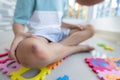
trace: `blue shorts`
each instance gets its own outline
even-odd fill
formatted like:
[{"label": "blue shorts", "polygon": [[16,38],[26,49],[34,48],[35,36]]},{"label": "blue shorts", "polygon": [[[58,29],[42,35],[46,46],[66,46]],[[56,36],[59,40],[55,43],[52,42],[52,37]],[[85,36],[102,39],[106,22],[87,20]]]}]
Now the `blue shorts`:
[{"label": "blue shorts", "polygon": [[67,29],[63,28],[65,29],[57,28],[46,28],[48,29],[44,29],[38,30],[32,33],[35,35],[43,37],[53,42],[58,42],[64,39],[69,36],[70,32],[70,29]]}]

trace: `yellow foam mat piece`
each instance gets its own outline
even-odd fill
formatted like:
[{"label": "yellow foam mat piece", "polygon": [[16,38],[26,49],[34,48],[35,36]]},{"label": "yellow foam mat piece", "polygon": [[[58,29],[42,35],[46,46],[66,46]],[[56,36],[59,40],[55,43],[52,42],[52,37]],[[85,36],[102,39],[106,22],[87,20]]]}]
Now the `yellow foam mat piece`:
[{"label": "yellow foam mat piece", "polygon": [[107,50],[113,51],[115,49],[112,47],[108,46],[104,46],[104,49]]},{"label": "yellow foam mat piece", "polygon": [[41,68],[37,69],[39,70],[39,73],[35,76],[31,78],[25,78],[22,76],[20,76],[31,69],[23,67],[18,70],[19,71],[13,72],[10,74],[11,80],[44,80],[47,74],[50,74],[51,70],[50,69],[46,67]]}]

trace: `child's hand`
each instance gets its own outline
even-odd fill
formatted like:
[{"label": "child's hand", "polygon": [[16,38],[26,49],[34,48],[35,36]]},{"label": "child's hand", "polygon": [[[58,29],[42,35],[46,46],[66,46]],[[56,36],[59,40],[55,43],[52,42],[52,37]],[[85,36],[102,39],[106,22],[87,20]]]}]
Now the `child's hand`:
[{"label": "child's hand", "polygon": [[17,35],[14,37],[14,38],[10,48],[10,52],[9,57],[12,59],[16,59],[15,56],[15,51],[17,47],[17,46],[24,38],[31,37],[36,37],[36,36],[29,33],[21,33]]},{"label": "child's hand", "polygon": [[80,24],[76,24],[75,26],[74,24],[74,28],[80,29],[81,31],[85,29],[85,27],[84,26]]}]

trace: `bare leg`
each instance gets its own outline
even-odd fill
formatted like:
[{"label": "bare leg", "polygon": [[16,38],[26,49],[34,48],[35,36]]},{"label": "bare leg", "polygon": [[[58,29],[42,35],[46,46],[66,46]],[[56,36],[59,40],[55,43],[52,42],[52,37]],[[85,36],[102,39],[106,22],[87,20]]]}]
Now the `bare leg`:
[{"label": "bare leg", "polygon": [[88,47],[72,46],[68,46],[58,43],[48,43],[46,39],[39,37],[41,38],[36,39],[32,38],[28,38],[22,41],[19,45],[16,50],[16,57],[17,59],[23,66],[31,68],[36,68],[40,67],[39,68],[44,66],[48,66],[47,65],[57,61],[71,54],[73,54],[78,52],[87,51],[88,49]]},{"label": "bare leg", "polygon": [[50,43],[49,45],[48,43],[49,49],[45,49],[50,52],[46,53],[44,53],[46,58],[43,59],[45,60],[41,63],[44,63],[43,67],[44,66],[45,66],[57,61],[65,57],[66,56],[77,53],[78,52],[89,51],[90,50],[89,46],[84,46],[86,47],[82,46],[83,47],[79,46],[67,46],[57,43]]},{"label": "bare leg", "polygon": [[65,56],[69,56],[67,55],[78,53],[76,52],[91,51],[93,48],[92,47],[87,45],[79,46],[78,45],[79,43],[83,41],[88,39],[93,36],[94,32],[94,31],[91,25],[87,25],[85,30],[81,31],[77,29],[75,29],[71,30],[70,35],[69,37],[58,43],[52,43],[48,44],[51,54],[49,52],[48,55],[47,59],[48,59],[46,63],[48,62],[49,64],[61,59],[65,57]]},{"label": "bare leg", "polygon": [[81,42],[86,40],[93,36],[94,32],[94,30],[92,26],[90,25],[86,25],[85,30],[81,31],[77,29],[72,29],[70,33],[70,36],[69,37],[65,39],[60,42],[61,44],[70,46],[77,45]]},{"label": "bare leg", "polygon": [[[71,29],[71,33],[70,36],[59,43],[49,43],[45,40],[40,38],[41,39],[33,39],[35,38],[31,39],[32,38],[28,39],[27,39],[21,43],[21,46],[20,44],[17,50],[17,55],[18,59],[22,65],[23,65],[30,68],[36,68],[40,67],[47,66],[47,65],[57,61],[71,54],[78,53],[76,52],[90,51],[91,48],[88,46],[77,46],[79,43],[89,38],[93,35],[93,31],[92,27],[88,25],[84,31],[80,31],[76,29],[72,30]],[[32,46],[32,45],[37,46],[37,50],[35,49],[37,51],[33,51],[31,50]]]}]

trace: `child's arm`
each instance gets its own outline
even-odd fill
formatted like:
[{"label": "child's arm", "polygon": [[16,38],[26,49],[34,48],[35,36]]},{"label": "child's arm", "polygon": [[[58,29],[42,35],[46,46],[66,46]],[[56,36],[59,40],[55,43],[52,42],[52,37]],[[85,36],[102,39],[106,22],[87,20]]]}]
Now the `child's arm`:
[{"label": "child's arm", "polygon": [[20,35],[18,34],[24,33],[24,26],[20,24],[16,23],[14,23],[13,26],[13,31],[15,36]]},{"label": "child's arm", "polygon": [[14,23],[13,26],[13,31],[15,36],[12,43],[10,48],[10,52],[9,57],[13,59],[16,59],[14,55],[16,49],[18,44],[25,38],[28,37],[36,37],[34,35],[27,33],[24,32],[24,26],[22,24]]},{"label": "child's arm", "polygon": [[30,17],[32,14],[34,10],[35,2],[35,0],[17,0],[16,6],[13,19],[14,24],[13,25],[13,31],[15,35],[15,36],[12,42],[10,49],[10,54],[9,55],[10,57],[15,59],[14,55],[13,55],[15,52],[16,48],[20,41],[21,41],[25,38],[27,37],[31,37],[34,35],[27,33],[24,32],[24,28],[25,26],[23,25],[27,25],[28,21],[29,23]]},{"label": "child's arm", "polygon": [[23,32],[24,34],[24,26],[20,24],[14,23],[13,26],[13,31],[15,36],[13,40],[10,48],[10,52],[9,57],[13,59],[15,59],[14,52],[15,54],[15,50],[18,44],[23,38],[21,35]]},{"label": "child's arm", "polygon": [[82,30],[84,30],[84,26],[80,24],[73,24],[62,22],[62,23],[61,27],[64,28],[68,28],[72,29],[76,28]]}]

